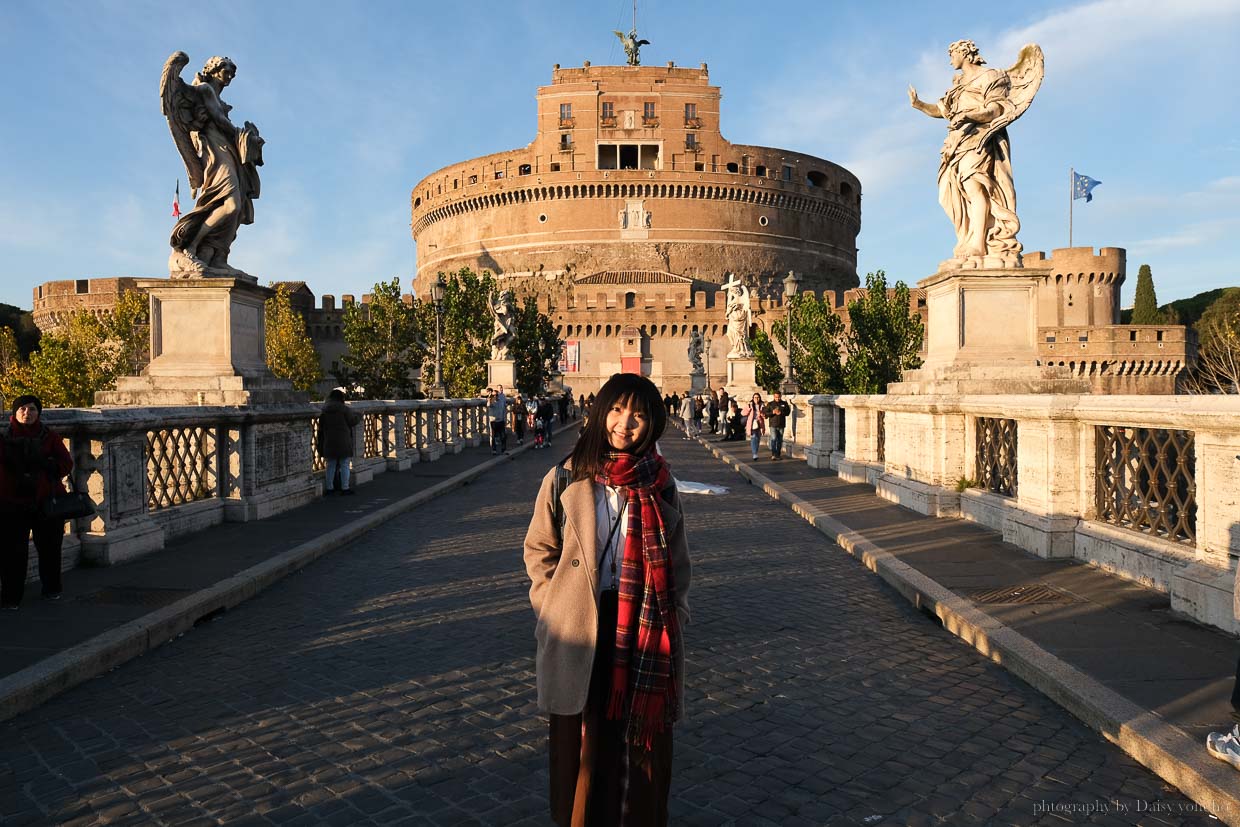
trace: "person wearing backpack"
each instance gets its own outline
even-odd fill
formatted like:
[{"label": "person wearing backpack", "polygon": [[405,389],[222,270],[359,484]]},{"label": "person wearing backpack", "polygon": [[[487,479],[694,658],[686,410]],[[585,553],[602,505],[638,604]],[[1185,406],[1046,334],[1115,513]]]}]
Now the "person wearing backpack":
[{"label": "person wearing backpack", "polygon": [[549,714],[550,804],[552,818],[557,825],[604,824],[667,825],[673,754],[672,725],[681,717],[685,676],[683,630],[689,619],[690,558],[676,481],[656,446],[668,419],[656,387],[644,376],[614,374],[598,393],[589,422],[569,457],[545,475],[524,544],[524,563],[531,582],[530,599],[536,618],[536,685],[539,710]]},{"label": "person wearing backpack", "polygon": [[61,552],[64,534],[64,520],[44,517],[40,509],[54,495],[67,493],[62,481],[73,469],[73,462],[60,436],[41,422],[42,404],[38,397],[24,394],[14,401],[7,435],[0,442],[0,609],[18,610],[23,597],[28,565],[28,541],[33,538],[38,557],[38,570],[44,599],[59,600],[62,591]]},{"label": "person wearing backpack", "polygon": [[361,420],[361,416],[346,405],[343,391],[335,388],[329,394],[320,411],[317,436],[319,453],[325,460],[324,496],[332,496],[335,491],[334,486],[338,473],[340,484],[339,491],[340,495],[351,495],[355,493],[351,485],[351,462],[354,452],[354,429]]}]

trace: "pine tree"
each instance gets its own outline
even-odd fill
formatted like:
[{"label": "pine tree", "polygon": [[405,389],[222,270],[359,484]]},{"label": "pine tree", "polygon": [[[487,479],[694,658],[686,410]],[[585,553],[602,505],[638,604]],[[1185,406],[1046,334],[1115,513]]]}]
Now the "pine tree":
[{"label": "pine tree", "polygon": [[1139,269],[1131,324],[1138,325],[1153,325],[1165,323],[1163,317],[1159,310],[1150,265],[1142,264]]},{"label": "pine tree", "polygon": [[292,308],[287,285],[281,284],[276,287],[276,294],[265,302],[265,323],[266,359],[268,367],[275,376],[291,380],[295,389],[299,391],[313,391],[322,378],[319,357],[306,330],[304,318]]}]

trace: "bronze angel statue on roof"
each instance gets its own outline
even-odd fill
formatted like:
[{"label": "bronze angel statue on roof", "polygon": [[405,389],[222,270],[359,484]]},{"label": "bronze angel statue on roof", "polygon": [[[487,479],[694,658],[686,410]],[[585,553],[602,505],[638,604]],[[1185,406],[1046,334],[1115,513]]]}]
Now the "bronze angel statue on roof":
[{"label": "bronze angel statue on roof", "polygon": [[253,201],[259,197],[260,183],[257,167],[263,165],[263,141],[255,125],[247,121],[238,129],[229,118],[231,107],[219,97],[236,74],[236,64],[227,57],[211,57],[189,85],[179,76],[189,60],[185,52],[177,51],[164,64],[160,87],[162,110],[187,171],[196,205],[178,220],[171,234],[170,278],[228,277],[256,280],[229,265],[228,256],[240,224],[253,224],[254,212]]},{"label": "bronze angel statue on roof", "polygon": [[633,66],[640,65],[639,52],[640,47],[644,45],[649,45],[650,41],[644,39],[638,40],[635,28],[627,34],[617,30],[613,32],[620,40],[626,53],[628,65]]},{"label": "bronze angel statue on roof", "polygon": [[943,263],[943,268],[992,268],[1021,266],[1021,244],[1015,239],[1019,229],[1007,126],[1017,120],[1029,107],[1044,77],[1044,54],[1036,43],[1024,46],[1015,64],[1006,71],[982,68],[985,62],[973,40],[960,40],[950,44],[948,52],[953,68],[958,70],[950,90],[936,103],[921,101],[912,85],[908,90],[911,105],[928,116],[948,120],[948,134],[943,146],[938,178],[940,203],[955,226],[957,238],[953,259]]}]

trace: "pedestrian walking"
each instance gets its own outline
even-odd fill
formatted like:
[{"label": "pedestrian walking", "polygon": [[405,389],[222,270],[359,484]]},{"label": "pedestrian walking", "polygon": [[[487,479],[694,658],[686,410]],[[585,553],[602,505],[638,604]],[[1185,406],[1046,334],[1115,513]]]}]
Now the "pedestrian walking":
[{"label": "pedestrian walking", "polygon": [[361,420],[361,416],[346,405],[344,394],[340,389],[333,389],[321,409],[318,421],[317,446],[320,454],[325,460],[324,496],[329,496],[335,493],[335,480],[339,477],[339,492],[343,495],[354,495],[351,485],[351,461],[354,451],[354,428]]},{"label": "pedestrian walking", "polygon": [[559,420],[560,424],[566,424],[568,419],[568,396],[562,394],[557,401]]},{"label": "pedestrian walking", "polygon": [[530,599],[535,615],[537,707],[549,715],[550,811],[556,825],[637,825],[655,827],[667,825],[673,751],[673,723],[680,718],[685,680],[683,630],[689,621],[690,558],[675,480],[655,445],[668,421],[656,388],[648,379],[632,374],[615,374],[600,390],[591,420],[568,459],[544,476],[524,545],[524,562],[531,581]]},{"label": "pedestrian walking", "polygon": [[691,439],[694,434],[693,428],[694,416],[694,401],[692,395],[688,393],[682,398],[680,406],[680,415],[685,433],[684,434],[684,439]]},{"label": "pedestrian walking", "polygon": [[773,400],[767,404],[764,411],[770,440],[771,460],[778,460],[782,458],[783,437],[787,418],[791,413],[791,407],[788,402],[783,400],[781,392],[777,390],[773,394]]},{"label": "pedestrian walking", "polygon": [[710,390],[707,402],[708,424],[709,430],[711,434],[717,434],[720,416],[719,399],[718,394],[714,389]]},{"label": "pedestrian walking", "polygon": [[519,445],[523,444],[526,429],[528,414],[528,409],[521,395],[517,394],[514,398],[511,408],[510,416],[512,424],[512,429],[518,441]]},{"label": "pedestrian walking", "polygon": [[744,435],[745,419],[734,398],[729,400],[729,408],[728,415],[726,419],[724,438],[725,441],[736,441],[744,439]]},{"label": "pedestrian walking", "polygon": [[507,412],[506,400],[503,393],[490,388],[487,393],[487,407],[491,431],[491,451],[494,455],[506,450],[507,430],[506,426]]},{"label": "pedestrian walking", "polygon": [[693,420],[695,433],[700,434],[702,430],[702,426],[705,410],[705,401],[703,396],[700,394],[693,398]]},{"label": "pedestrian walking", "polygon": [[58,601],[62,592],[61,552],[64,533],[64,522],[61,518],[45,516],[41,509],[54,495],[67,493],[62,480],[72,471],[73,463],[61,437],[41,422],[42,402],[36,395],[22,395],[14,400],[9,421],[9,431],[0,444],[0,608],[17,611],[22,601],[27,574],[29,540],[33,537],[38,559],[38,569],[43,598]]},{"label": "pedestrian walking", "polygon": [[763,402],[760,392],[755,392],[745,410],[745,432],[750,440],[752,459],[757,461],[759,447],[766,428],[766,421]]},{"label": "pedestrian walking", "polygon": [[541,422],[543,430],[543,443],[544,447],[549,446],[551,442],[556,412],[555,407],[550,398],[545,397],[538,399],[536,410],[536,419]]}]

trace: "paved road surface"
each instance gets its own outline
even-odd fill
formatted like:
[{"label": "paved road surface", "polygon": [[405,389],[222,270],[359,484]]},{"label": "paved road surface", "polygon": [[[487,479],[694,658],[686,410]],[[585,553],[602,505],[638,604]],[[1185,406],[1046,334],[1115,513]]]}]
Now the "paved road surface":
[{"label": "paved road surface", "polygon": [[[519,550],[538,481],[553,455],[531,452],[461,490],[417,509],[290,578],[239,609],[0,728],[0,811],[3,824],[281,824],[546,825],[545,725],[534,709],[532,619]],[[688,523],[695,570],[689,643],[688,720],[678,727],[672,823],[692,825],[1063,824],[1207,824],[1192,804],[1035,691],[953,638],[793,514],[750,487],[703,451],[673,436],[664,441],[678,477],[733,486],[729,496],[690,498]]]}]

